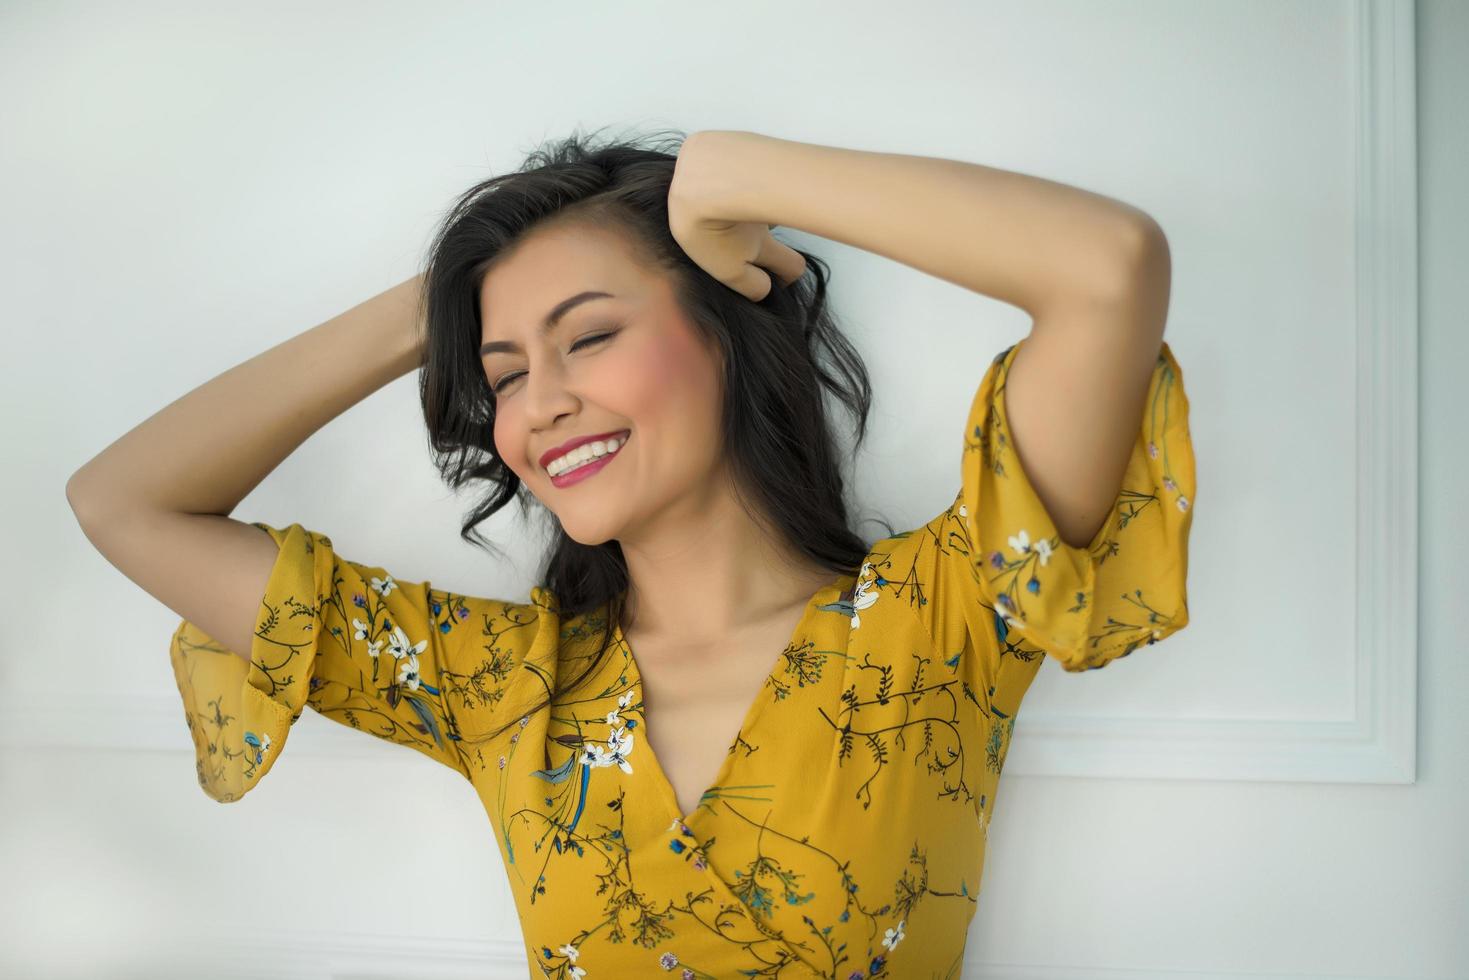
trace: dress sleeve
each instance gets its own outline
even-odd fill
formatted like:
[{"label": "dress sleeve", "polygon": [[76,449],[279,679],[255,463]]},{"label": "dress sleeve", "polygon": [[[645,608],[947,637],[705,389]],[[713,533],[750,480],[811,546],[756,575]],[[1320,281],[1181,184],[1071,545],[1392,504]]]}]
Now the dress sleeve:
[{"label": "dress sleeve", "polygon": [[1023,470],[1010,435],[1004,395],[1006,376],[1022,341],[995,356],[978,389],[969,412],[961,462],[962,487],[951,505],[923,529],[931,546],[928,572],[937,580],[928,626],[947,654],[963,648],[978,681],[990,689],[1006,683],[1006,652],[1024,661],[1032,650],[1052,656],[1070,673],[1096,669],[1184,628],[1188,621],[1186,575],[1195,481],[1194,455],[1188,425],[1189,404],[1180,367],[1165,341],[1151,376],[1144,415],[1132,447],[1119,494],[1102,527],[1085,548],[1066,545]]},{"label": "dress sleeve", "polygon": [[185,619],[172,636],[170,656],[195,751],[198,780],[207,795],[219,802],[236,801],[253,788],[275,763],[291,727],[307,705],[332,720],[416,750],[468,776],[467,763],[459,748],[458,724],[443,692],[448,653],[471,625],[467,608],[458,598],[422,583],[400,582],[382,568],[358,564],[335,554],[330,538],[294,523],[281,530],[255,521],[281,548],[262,597],[248,663]]}]

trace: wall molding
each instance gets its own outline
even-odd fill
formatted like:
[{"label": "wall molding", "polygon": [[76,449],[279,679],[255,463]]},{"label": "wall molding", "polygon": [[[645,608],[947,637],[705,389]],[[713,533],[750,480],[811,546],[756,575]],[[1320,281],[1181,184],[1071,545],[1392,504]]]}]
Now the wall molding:
[{"label": "wall molding", "polygon": [[1356,106],[1355,151],[1356,468],[1355,685],[1353,716],[1344,722],[1306,718],[1201,720],[1080,718],[1020,713],[1005,773],[1075,777],[1405,784],[1416,782],[1418,642],[1418,230],[1415,9],[1411,1],[1358,0],[1351,9]]}]

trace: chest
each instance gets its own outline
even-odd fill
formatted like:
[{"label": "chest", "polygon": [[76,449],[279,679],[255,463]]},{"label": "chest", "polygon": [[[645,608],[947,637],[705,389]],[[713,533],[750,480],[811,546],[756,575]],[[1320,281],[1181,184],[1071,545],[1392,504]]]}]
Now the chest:
[{"label": "chest", "polygon": [[736,642],[716,648],[697,649],[645,642],[635,643],[646,725],[643,736],[653,752],[683,814],[693,813],[704,793],[715,785],[728,756],[740,750],[737,739],[758,698],[767,697],[766,682],[786,648],[799,618],[799,610],[782,620],[745,631]]}]

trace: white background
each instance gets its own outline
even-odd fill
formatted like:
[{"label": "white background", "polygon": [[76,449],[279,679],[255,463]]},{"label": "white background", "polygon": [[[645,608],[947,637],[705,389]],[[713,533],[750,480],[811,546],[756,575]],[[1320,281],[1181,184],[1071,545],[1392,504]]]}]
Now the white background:
[{"label": "white background", "polygon": [[[1167,338],[1184,372],[1198,464],[1186,631],[1105,670],[1070,676],[1048,662],[1029,693],[1002,785],[965,977],[1469,977],[1469,735],[1464,493],[1469,238],[1467,5],[1322,3],[862,3],[0,4],[0,209],[6,534],[0,671],[0,973],[17,976],[521,977],[526,969],[515,910],[486,814],[458,774],[307,713],[292,731],[288,758],[241,803],[219,806],[199,790],[166,648],[179,617],[110,566],[84,538],[63,495],[67,476],[118,436],[198,383],[420,271],[431,230],[452,196],[575,127],[746,129],[807,142],[963,159],[1079,185],[1147,210],[1168,233],[1175,270]],[[876,392],[870,440],[858,460],[857,515],[917,527],[953,500],[968,402],[989,359],[1029,330],[1023,312],[876,256],[787,228],[781,237],[831,262],[834,305],[871,370]],[[540,547],[510,509],[482,528],[517,560],[499,563],[458,540],[462,500],[442,488],[426,454],[414,375],[407,375],[320,430],[239,506],[234,517],[326,532],[345,556],[467,594],[525,599]]]}]

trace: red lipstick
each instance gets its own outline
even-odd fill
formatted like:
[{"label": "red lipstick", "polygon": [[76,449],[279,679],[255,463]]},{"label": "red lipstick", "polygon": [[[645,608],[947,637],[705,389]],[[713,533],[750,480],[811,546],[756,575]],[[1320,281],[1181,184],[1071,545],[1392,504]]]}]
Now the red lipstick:
[{"label": "red lipstick", "polygon": [[630,434],[630,430],[616,430],[600,434],[575,437],[547,451],[540,456],[539,463],[543,469],[554,459],[573,449],[585,444],[600,440],[605,441],[614,436],[625,436]]}]

